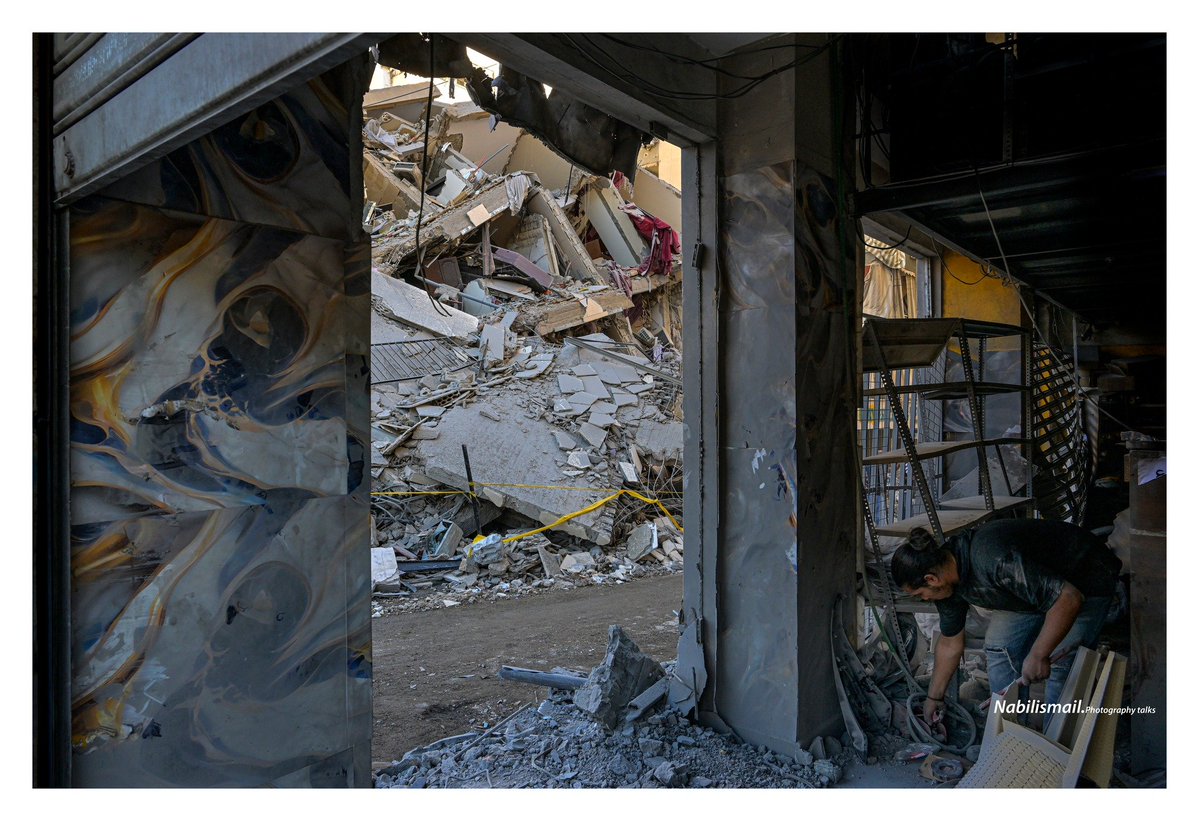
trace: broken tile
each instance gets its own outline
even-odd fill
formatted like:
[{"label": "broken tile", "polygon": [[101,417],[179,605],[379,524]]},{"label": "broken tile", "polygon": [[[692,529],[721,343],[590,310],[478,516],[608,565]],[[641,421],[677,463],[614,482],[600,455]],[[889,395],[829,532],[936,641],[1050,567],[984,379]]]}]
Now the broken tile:
[{"label": "broken tile", "polygon": [[568,374],[558,374],[558,383],[559,391],[563,394],[572,394],[584,391],[584,387],[583,383],[578,377]]},{"label": "broken tile", "polygon": [[554,412],[559,413],[568,413],[573,411],[574,407],[566,398],[560,398],[555,400],[553,407]]},{"label": "broken tile", "polygon": [[556,430],[553,432],[559,449],[565,451],[571,450],[577,447],[578,443],[572,435],[564,431]]},{"label": "broken tile", "polygon": [[645,391],[652,389],[653,385],[642,382],[624,386],[623,390],[631,394],[639,394]]},{"label": "broken tile", "polygon": [[421,405],[416,408],[418,415],[422,418],[439,418],[444,415],[446,408],[434,405]]},{"label": "broken tile", "polygon": [[581,364],[570,369],[576,377],[595,376],[598,375],[596,371],[591,365],[585,364]]},{"label": "broken tile", "polygon": [[581,450],[578,450],[568,453],[568,464],[575,468],[586,469],[591,467],[591,462],[586,452]]},{"label": "broken tile", "polygon": [[584,385],[585,391],[600,398],[606,399],[610,397],[610,394],[603,382],[598,376],[586,376],[581,378]]},{"label": "broken tile", "polygon": [[587,391],[583,391],[571,395],[567,398],[570,403],[575,406],[583,406],[584,410],[588,409],[601,398]]},{"label": "broken tile", "polygon": [[605,440],[607,435],[606,430],[589,423],[585,422],[581,424],[579,432],[592,446],[597,447],[601,446]]},{"label": "broken tile", "polygon": [[612,397],[612,401],[617,408],[626,406],[635,405],[639,402],[637,397],[624,391],[614,389],[611,391]]},{"label": "broken tile", "polygon": [[592,410],[588,418],[589,423],[598,427],[605,428],[609,427],[616,422],[615,416],[598,412],[599,411]]},{"label": "broken tile", "polygon": [[590,407],[593,412],[609,415],[613,415],[616,411],[618,406],[610,402],[600,400],[596,402]]},{"label": "broken tile", "polygon": [[641,377],[636,370],[629,365],[617,362],[600,362],[592,366],[604,383],[612,385],[639,382]]}]

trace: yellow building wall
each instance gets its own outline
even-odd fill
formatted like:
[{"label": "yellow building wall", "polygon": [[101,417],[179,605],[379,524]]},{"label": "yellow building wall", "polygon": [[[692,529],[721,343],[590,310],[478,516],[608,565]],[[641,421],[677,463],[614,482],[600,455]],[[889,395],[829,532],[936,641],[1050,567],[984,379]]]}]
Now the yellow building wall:
[{"label": "yellow building wall", "polygon": [[993,276],[984,276],[980,265],[961,255],[948,251],[944,255],[942,283],[942,315],[946,317],[961,317],[1020,326],[1026,323],[1022,322],[1023,312],[1015,287],[1009,287],[1000,279]]}]

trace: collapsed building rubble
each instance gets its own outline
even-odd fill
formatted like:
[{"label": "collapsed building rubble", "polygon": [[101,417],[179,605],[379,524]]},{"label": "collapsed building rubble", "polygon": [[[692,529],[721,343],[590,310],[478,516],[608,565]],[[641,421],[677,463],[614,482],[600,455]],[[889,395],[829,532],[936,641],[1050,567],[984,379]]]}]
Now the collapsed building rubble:
[{"label": "collapsed building rubble", "polygon": [[545,700],[522,706],[492,727],[446,738],[413,750],[376,773],[376,788],[457,787],[461,788],[710,787],[825,787],[839,782],[849,754],[840,741],[831,737],[817,739],[811,749],[791,758],[740,742],[735,736],[691,723],[668,706],[664,684],[673,673],[674,663],[660,664],[642,653],[619,626],[611,626],[606,657],[589,674],[557,669],[545,679],[553,683]]},{"label": "collapsed building rubble", "polygon": [[682,425],[679,239],[673,227],[629,202],[630,181],[568,172],[564,186],[550,190],[533,171],[510,169],[496,175],[469,157],[454,108],[443,105],[418,124],[384,111],[364,127],[365,226],[372,236],[372,539],[378,614],[386,610],[450,606],[478,597],[520,596],[541,588],[618,583],[643,574],[681,570]]}]

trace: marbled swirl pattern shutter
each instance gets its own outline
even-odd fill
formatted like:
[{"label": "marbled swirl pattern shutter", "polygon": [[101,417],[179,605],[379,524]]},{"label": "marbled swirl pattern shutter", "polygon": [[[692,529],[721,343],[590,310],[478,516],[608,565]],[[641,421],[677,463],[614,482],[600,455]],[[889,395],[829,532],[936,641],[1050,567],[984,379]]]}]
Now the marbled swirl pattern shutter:
[{"label": "marbled swirl pattern shutter", "polygon": [[369,786],[370,682],[368,483],[366,479],[369,245],[358,224],[361,196],[357,188],[362,71],[346,65],[265,104],[73,207],[71,214],[71,292],[73,784],[84,786]]}]

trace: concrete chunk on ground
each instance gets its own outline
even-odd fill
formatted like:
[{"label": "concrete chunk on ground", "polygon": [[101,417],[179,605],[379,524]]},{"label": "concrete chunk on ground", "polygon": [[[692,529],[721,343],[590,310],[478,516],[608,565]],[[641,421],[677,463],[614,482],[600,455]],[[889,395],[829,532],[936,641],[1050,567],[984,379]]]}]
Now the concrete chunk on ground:
[{"label": "concrete chunk on ground", "polygon": [[571,554],[561,561],[560,565],[562,572],[573,573],[579,573],[585,570],[594,568],[596,564],[594,558],[588,553],[580,552]]},{"label": "concrete chunk on ground", "polygon": [[566,432],[555,429],[553,432],[558,448],[563,451],[568,451],[578,448],[578,443],[574,436]]},{"label": "concrete chunk on ground", "polygon": [[552,578],[561,575],[562,571],[560,561],[543,546],[539,545],[537,549],[543,570],[547,578]]},{"label": "concrete chunk on ground", "polygon": [[626,542],[625,548],[627,557],[633,561],[638,561],[658,548],[658,536],[656,527],[653,523],[647,522],[635,528],[630,534]]},{"label": "concrete chunk on ground", "polygon": [[[461,490],[468,488],[462,454],[462,444],[468,446],[474,481],[481,484],[513,483],[514,476],[521,485],[550,486],[555,489],[532,487],[482,487],[480,494],[498,507],[513,510],[543,524],[548,524],[593,504],[605,495],[602,489],[564,491],[556,488],[562,484],[561,457],[553,432],[555,428],[547,422],[528,418],[521,403],[526,401],[522,393],[514,390],[488,393],[485,406],[501,418],[498,422],[478,413],[482,403],[449,409],[439,421],[439,438],[423,444],[418,452],[425,462],[423,470],[433,480]],[[602,508],[558,525],[555,529],[604,546],[611,543],[611,519]]]},{"label": "concrete chunk on ground", "polygon": [[372,581],[376,584],[381,583],[396,574],[398,566],[394,550],[390,547],[371,548],[371,571]]},{"label": "concrete chunk on ground", "polygon": [[553,361],[554,357],[551,353],[537,355],[529,359],[525,364],[525,368],[515,373],[515,377],[524,379],[533,378],[540,375],[545,372]]},{"label": "concrete chunk on ground", "polygon": [[586,684],[575,692],[573,703],[593,716],[596,721],[612,730],[620,720],[627,705],[650,686],[666,675],[660,664],[642,652],[636,644],[618,625],[611,625],[606,655],[602,663],[591,671]]},{"label": "concrete chunk on ground", "polygon": [[568,453],[568,464],[574,468],[585,469],[592,467],[590,459],[585,451],[579,450]]}]

